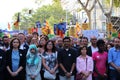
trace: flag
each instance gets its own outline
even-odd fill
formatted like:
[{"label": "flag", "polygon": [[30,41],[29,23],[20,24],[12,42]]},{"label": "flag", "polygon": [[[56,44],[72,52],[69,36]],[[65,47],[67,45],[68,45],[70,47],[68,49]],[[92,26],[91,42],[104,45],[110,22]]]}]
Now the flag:
[{"label": "flag", "polygon": [[18,13],[17,19],[14,23],[14,27],[17,28],[19,27],[20,17],[20,13]]},{"label": "flag", "polygon": [[63,33],[64,35],[66,31],[66,22],[61,22],[63,23],[60,23],[56,26],[58,26],[58,30],[61,30]]},{"label": "flag", "polygon": [[39,28],[41,28],[41,24],[40,21],[37,21],[36,23],[36,27]]},{"label": "flag", "polygon": [[10,30],[11,26],[10,28],[10,23],[8,23],[8,30]]},{"label": "flag", "polygon": [[66,22],[61,22],[63,23],[55,24],[54,25],[54,32],[55,34],[61,36],[59,37],[64,37],[64,35],[66,31]]},{"label": "flag", "polygon": [[80,26],[78,22],[76,22],[76,28],[75,26],[76,31],[75,29],[76,33],[76,37],[79,37],[79,33],[81,29]]},{"label": "flag", "polygon": [[87,21],[87,17],[84,22],[85,24]]},{"label": "flag", "polygon": [[54,34],[57,35],[58,35],[58,29],[57,24],[54,24]]},{"label": "flag", "polygon": [[45,31],[42,32],[46,32],[46,35],[50,34],[54,34],[53,30],[50,26],[48,22],[49,21],[44,20],[45,25],[44,26],[45,29],[41,29]]}]

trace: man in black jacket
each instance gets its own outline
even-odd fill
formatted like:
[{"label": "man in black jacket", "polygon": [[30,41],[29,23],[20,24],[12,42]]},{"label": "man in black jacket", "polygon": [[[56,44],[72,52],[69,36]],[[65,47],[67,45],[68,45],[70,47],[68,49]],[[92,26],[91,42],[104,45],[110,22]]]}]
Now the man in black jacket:
[{"label": "man in black jacket", "polygon": [[5,71],[4,73],[5,67],[5,54],[3,50],[1,48],[0,50],[0,80],[4,80],[4,76],[5,74],[4,75]]}]

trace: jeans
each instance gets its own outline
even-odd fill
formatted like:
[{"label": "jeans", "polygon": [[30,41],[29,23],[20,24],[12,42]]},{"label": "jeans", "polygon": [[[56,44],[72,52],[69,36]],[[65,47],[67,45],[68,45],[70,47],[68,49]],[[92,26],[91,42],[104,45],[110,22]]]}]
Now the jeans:
[{"label": "jeans", "polygon": [[72,76],[69,78],[68,78],[65,76],[59,76],[60,80],[74,80],[75,79],[74,76]]},{"label": "jeans", "polygon": [[120,73],[115,70],[111,70],[110,68],[110,73],[109,74],[110,80],[120,80]]}]

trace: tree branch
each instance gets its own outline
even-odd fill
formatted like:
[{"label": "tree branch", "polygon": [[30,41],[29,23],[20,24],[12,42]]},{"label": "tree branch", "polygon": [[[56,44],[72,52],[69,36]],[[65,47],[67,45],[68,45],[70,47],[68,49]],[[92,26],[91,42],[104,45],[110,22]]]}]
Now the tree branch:
[{"label": "tree branch", "polygon": [[105,9],[104,11],[103,7],[99,1],[100,0],[97,0],[98,3],[103,13],[105,14]]},{"label": "tree branch", "polygon": [[114,0],[112,0],[110,4],[110,9],[108,13],[110,13],[111,15],[112,11],[114,2]]},{"label": "tree branch", "polygon": [[89,1],[90,0],[87,0],[85,7],[86,8],[87,8]]},{"label": "tree branch", "polygon": [[87,11],[87,9],[81,1],[82,0],[78,0],[79,4],[80,3],[83,8],[83,9]]},{"label": "tree branch", "polygon": [[97,1],[95,0],[94,1],[92,7],[88,10],[91,11],[92,11],[95,6]]}]

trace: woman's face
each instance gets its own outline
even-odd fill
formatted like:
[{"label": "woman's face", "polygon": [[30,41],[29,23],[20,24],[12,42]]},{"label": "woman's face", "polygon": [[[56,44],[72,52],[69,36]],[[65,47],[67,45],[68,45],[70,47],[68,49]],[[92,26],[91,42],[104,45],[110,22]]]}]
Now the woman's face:
[{"label": "woman's face", "polygon": [[86,55],[87,51],[87,49],[85,47],[81,49],[81,55]]},{"label": "woman's face", "polygon": [[45,45],[46,44],[46,40],[43,38],[41,38],[40,41],[40,45]]},{"label": "woman's face", "polygon": [[107,46],[107,50],[109,50],[112,46],[108,44]]},{"label": "woman's face", "polygon": [[34,54],[35,53],[35,49],[33,48],[29,50],[31,51],[30,52]]},{"label": "woman's face", "polygon": [[105,44],[100,44],[98,47],[99,51],[104,51],[105,49]]},{"label": "woman's face", "polygon": [[48,42],[47,47],[48,50],[52,50],[53,46],[52,42]]},{"label": "woman's face", "polygon": [[20,45],[18,40],[16,38],[15,41],[14,39],[12,43],[13,47],[14,48],[18,48],[19,46]]}]

